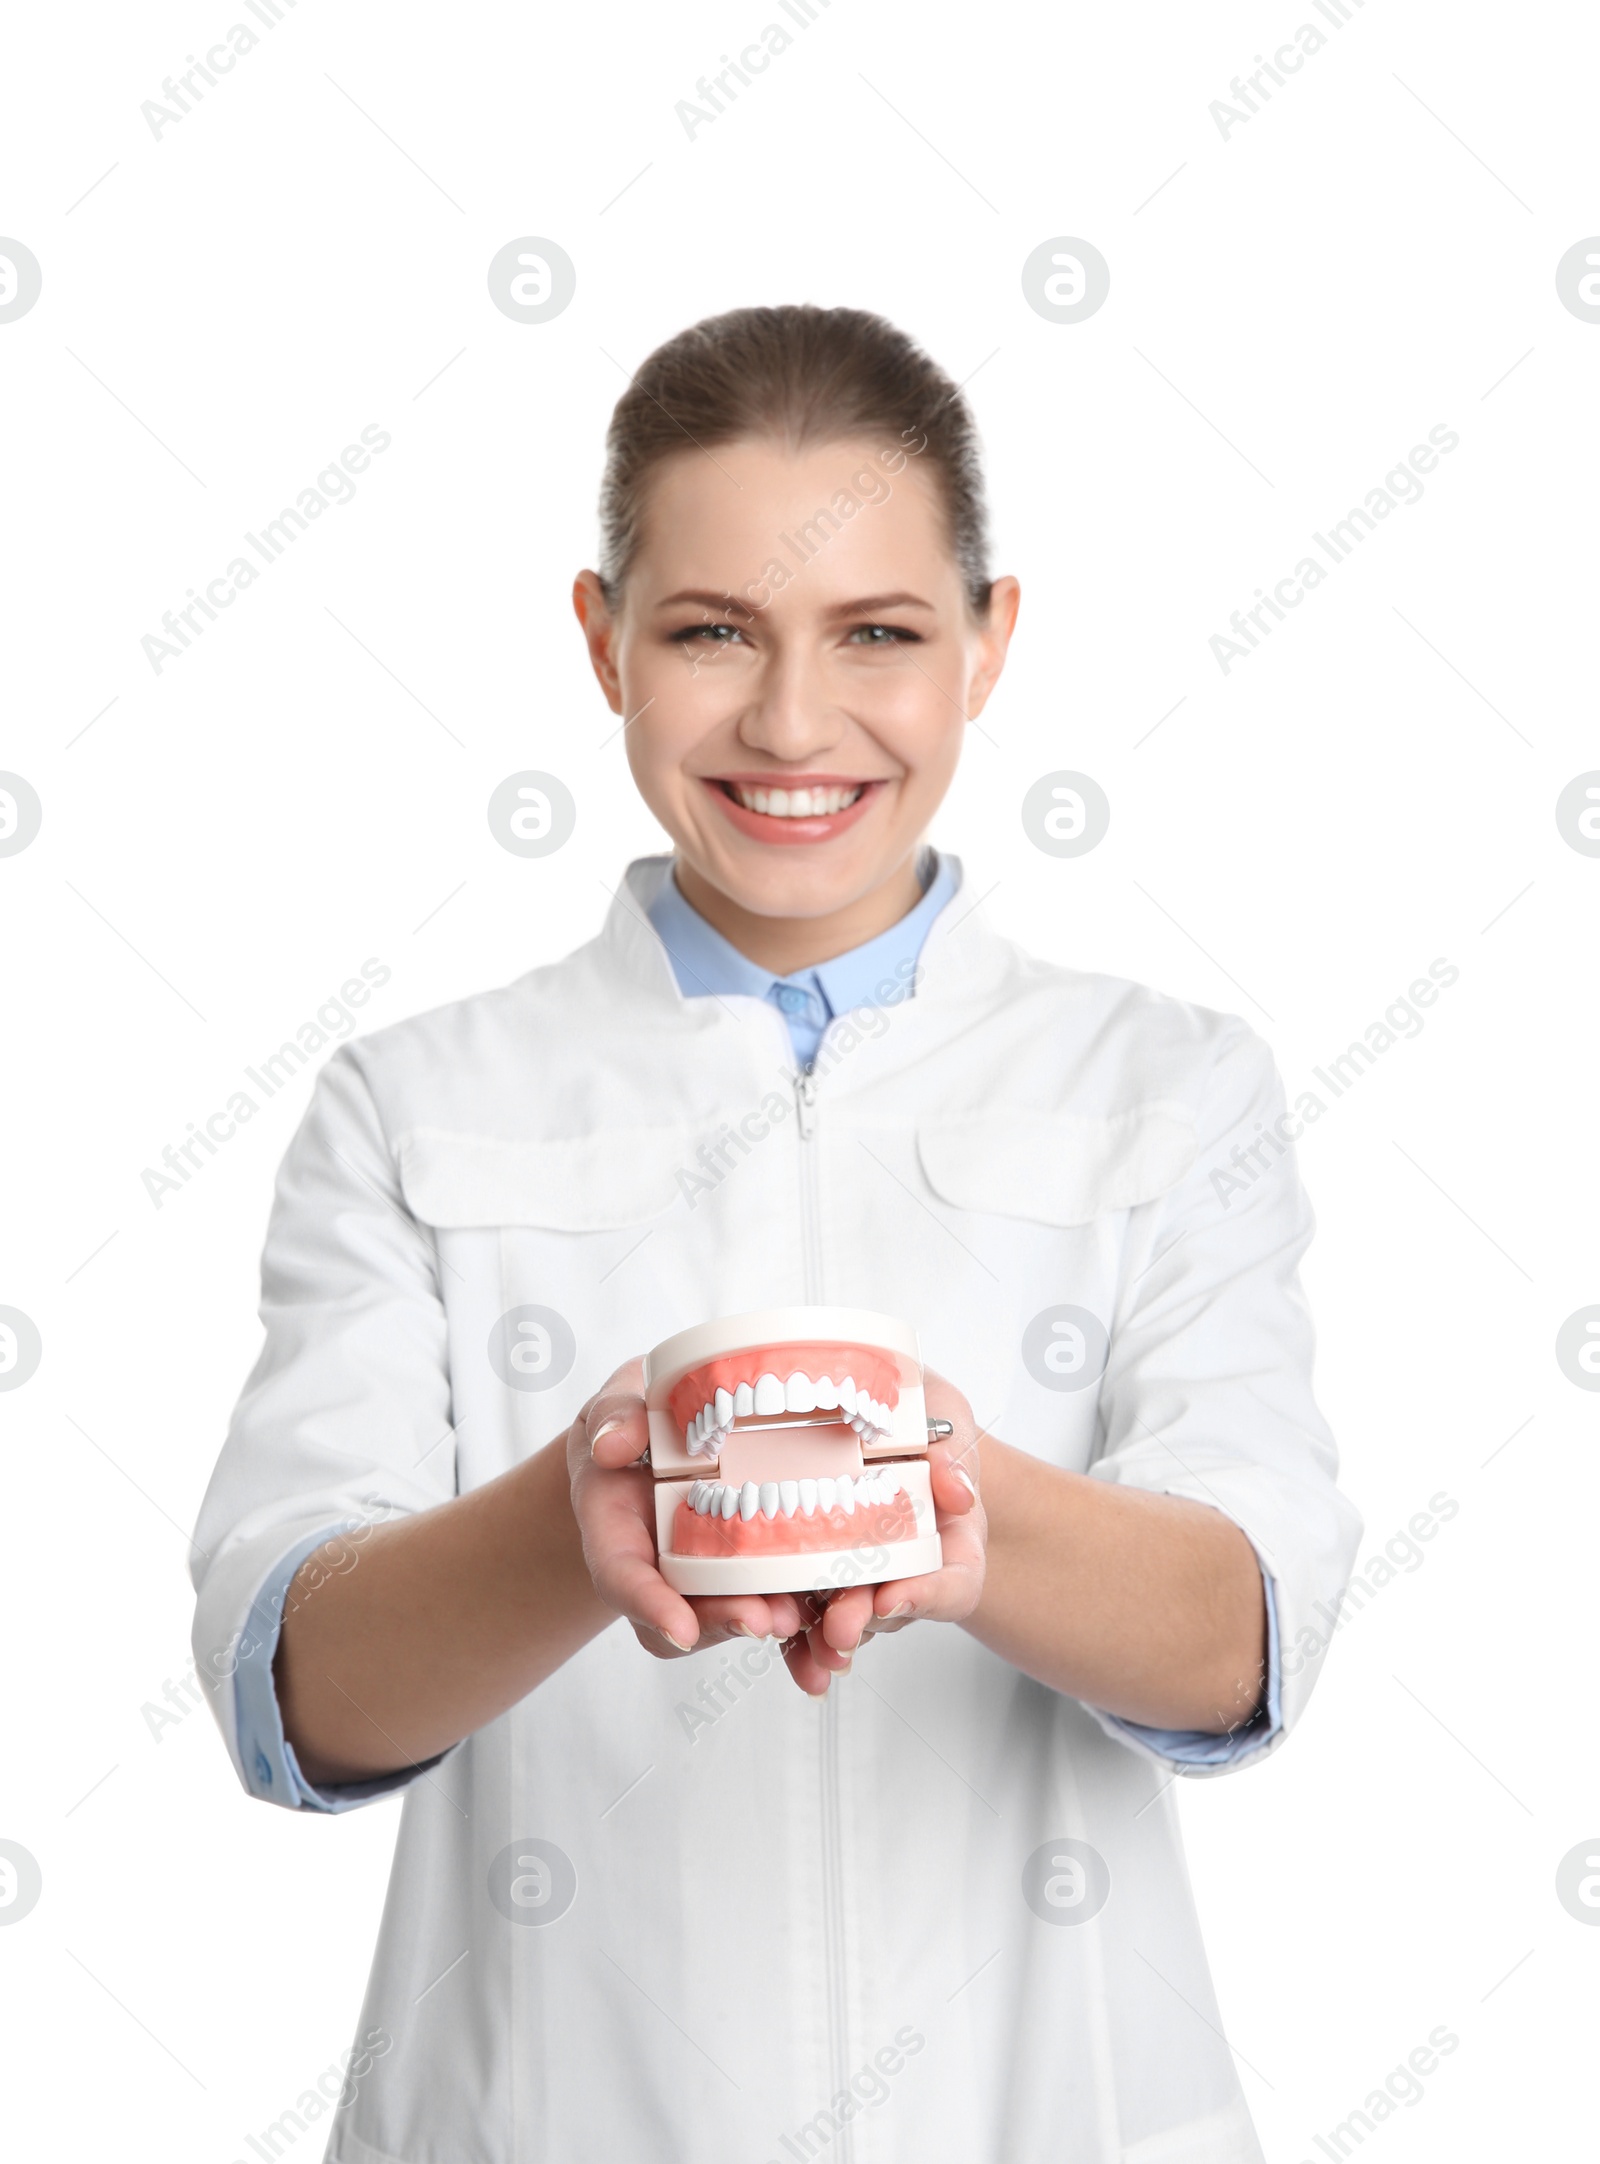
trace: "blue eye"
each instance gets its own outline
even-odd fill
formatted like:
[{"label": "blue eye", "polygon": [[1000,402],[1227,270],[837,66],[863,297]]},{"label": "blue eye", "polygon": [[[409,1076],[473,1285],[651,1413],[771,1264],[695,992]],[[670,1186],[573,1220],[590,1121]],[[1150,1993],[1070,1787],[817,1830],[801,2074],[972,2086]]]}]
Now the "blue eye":
[{"label": "blue eye", "polygon": [[851,641],[859,641],[865,645],[883,648],[900,643],[920,643],[920,635],[904,628],[875,624],[856,626],[848,636]]}]

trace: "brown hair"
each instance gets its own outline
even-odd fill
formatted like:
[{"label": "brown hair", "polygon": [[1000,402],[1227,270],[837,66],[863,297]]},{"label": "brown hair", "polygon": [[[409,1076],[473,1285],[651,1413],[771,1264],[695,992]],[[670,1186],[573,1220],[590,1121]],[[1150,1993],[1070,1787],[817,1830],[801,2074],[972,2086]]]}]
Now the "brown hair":
[{"label": "brown hair", "polygon": [[926,458],[939,477],[952,547],[973,611],[985,614],[990,596],[987,514],[976,428],[960,389],[907,335],[876,314],[856,309],[787,305],[738,309],[701,321],[660,345],[642,364],[612,412],[600,502],[602,585],[614,605],[639,544],[648,482],[655,465],[670,454],[747,437],[778,437],[793,447],[853,437],[887,439]]}]

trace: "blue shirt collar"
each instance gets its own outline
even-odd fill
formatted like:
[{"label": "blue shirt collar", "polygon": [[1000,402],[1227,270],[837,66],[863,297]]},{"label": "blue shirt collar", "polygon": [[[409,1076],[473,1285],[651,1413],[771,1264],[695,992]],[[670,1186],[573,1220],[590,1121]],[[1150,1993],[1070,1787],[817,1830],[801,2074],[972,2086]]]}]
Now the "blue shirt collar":
[{"label": "blue shirt collar", "polygon": [[809,969],[781,978],[744,956],[686,901],[670,872],[647,913],[669,956],[680,991],[687,997],[745,995],[773,1004],[788,1023],[799,1057],[810,1059],[828,1022],[851,1008],[885,1005],[908,996],[920,951],[933,922],[959,889],[956,867],[930,850],[932,869],[921,899],[908,914],[875,939]]}]

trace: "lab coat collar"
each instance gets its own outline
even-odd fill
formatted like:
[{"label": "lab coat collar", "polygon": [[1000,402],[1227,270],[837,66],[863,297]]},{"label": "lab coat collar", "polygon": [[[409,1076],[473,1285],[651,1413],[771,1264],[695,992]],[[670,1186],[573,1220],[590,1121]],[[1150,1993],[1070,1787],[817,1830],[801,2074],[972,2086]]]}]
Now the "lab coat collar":
[{"label": "lab coat collar", "polygon": [[[943,861],[955,875],[957,889],[929,928],[922,948],[914,998],[918,1005],[956,1002],[992,988],[1014,965],[1014,950],[986,921],[979,902],[967,897],[961,859],[945,854]],[[597,944],[608,966],[625,978],[635,994],[660,1008],[682,1011],[688,1004],[676,981],[671,960],[647,912],[673,866],[670,854],[633,860],[616,892]]]}]

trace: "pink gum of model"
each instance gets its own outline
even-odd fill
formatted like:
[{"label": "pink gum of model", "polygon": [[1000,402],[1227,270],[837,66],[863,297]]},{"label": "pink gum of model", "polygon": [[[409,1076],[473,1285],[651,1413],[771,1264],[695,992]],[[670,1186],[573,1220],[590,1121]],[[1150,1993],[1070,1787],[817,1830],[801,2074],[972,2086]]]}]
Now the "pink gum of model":
[{"label": "pink gum of model", "polygon": [[918,1338],[907,1322],[865,1310],[804,1306],[759,1310],[686,1329],[652,1349],[644,1364],[660,1570],[670,1585],[686,1596],[810,1590],[923,1575],[942,1566],[927,1463],[927,1421]]}]

